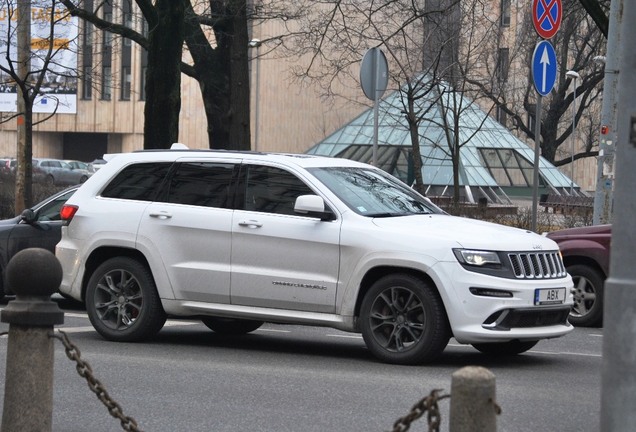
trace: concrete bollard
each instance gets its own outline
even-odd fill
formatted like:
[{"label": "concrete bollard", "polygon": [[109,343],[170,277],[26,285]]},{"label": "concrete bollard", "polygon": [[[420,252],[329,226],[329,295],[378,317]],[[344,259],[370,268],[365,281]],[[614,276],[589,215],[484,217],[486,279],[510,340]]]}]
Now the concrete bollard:
[{"label": "concrete bollard", "polygon": [[495,375],[486,368],[474,366],[468,366],[454,372],[452,376],[449,427],[449,432],[496,432],[496,416],[498,412],[495,395]]},{"label": "concrete bollard", "polygon": [[5,432],[49,432],[52,428],[53,373],[54,361],[54,341],[49,335],[55,325],[64,323],[64,312],[49,298],[58,288],[62,278],[62,268],[56,257],[48,250],[36,248],[30,248],[19,252],[8,263],[6,271],[8,287],[16,294],[16,299],[9,302],[6,308],[0,313],[0,321],[10,324],[8,340],[4,402],[2,421],[0,431]]}]

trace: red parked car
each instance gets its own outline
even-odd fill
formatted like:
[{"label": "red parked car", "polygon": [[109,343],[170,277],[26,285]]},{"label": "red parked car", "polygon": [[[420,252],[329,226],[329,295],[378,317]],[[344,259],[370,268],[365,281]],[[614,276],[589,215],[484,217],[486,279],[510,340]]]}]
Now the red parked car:
[{"label": "red parked car", "polygon": [[611,235],[611,224],[564,229],[547,233],[547,237],[557,242],[560,248],[567,271],[572,276],[574,283],[574,304],[568,320],[574,325],[581,326],[593,326],[602,325],[604,284],[609,272]]}]

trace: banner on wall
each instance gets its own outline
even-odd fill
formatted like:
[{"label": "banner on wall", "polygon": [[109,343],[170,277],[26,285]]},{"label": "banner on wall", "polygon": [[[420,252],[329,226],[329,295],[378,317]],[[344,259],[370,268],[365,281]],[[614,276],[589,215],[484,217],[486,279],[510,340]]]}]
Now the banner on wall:
[{"label": "banner on wall", "polygon": [[[55,10],[50,7],[54,2],[47,0],[31,0],[31,45],[30,68],[33,79],[41,74],[48,54],[49,62],[39,93],[34,102],[33,113],[44,113],[75,114],[77,110],[78,66],[77,54],[78,50],[78,18],[70,15],[64,6],[56,4]],[[12,68],[7,58],[11,59],[13,68],[17,70],[17,0],[3,0],[0,9],[0,112],[16,112],[17,90],[15,83],[6,71]]]}]

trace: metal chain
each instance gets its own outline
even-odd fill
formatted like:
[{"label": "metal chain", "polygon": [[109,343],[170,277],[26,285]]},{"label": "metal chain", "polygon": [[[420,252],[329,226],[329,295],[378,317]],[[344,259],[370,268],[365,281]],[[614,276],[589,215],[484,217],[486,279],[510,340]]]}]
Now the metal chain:
[{"label": "metal chain", "polygon": [[76,363],[76,369],[79,375],[86,379],[89,387],[97,396],[100,401],[107,407],[110,414],[114,417],[120,420],[123,430],[134,432],[143,432],[138,427],[136,422],[133,418],[124,415],[120,405],[112,399],[105,388],[99,380],[94,377],[92,370],[89,364],[80,358],[81,354],[79,348],[71,342],[66,333],[58,329],[58,334],[51,332],[49,336],[58,339],[63,343],[67,357]]},{"label": "metal chain", "polygon": [[450,395],[439,395],[440,389],[433,389],[430,394],[422,399],[412,407],[410,413],[396,421],[391,432],[406,432],[410,427],[412,422],[418,419],[426,412],[428,413],[427,419],[428,419],[428,432],[439,432],[439,428],[441,424],[441,415],[439,411],[438,402],[440,400],[450,397]]}]

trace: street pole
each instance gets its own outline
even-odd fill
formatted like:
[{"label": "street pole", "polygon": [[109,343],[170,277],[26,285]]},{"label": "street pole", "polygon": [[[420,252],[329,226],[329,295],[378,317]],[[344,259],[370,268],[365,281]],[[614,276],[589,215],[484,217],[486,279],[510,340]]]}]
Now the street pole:
[{"label": "street pole", "polygon": [[636,267],[634,263],[634,245],[636,241],[636,200],[632,197],[636,186],[636,94],[636,84],[633,79],[636,69],[636,52],[633,48],[633,42],[636,38],[636,3],[632,0],[612,0],[611,9],[619,8],[623,18],[619,31],[623,42],[618,48],[619,67],[620,73],[617,88],[617,127],[615,201],[612,232],[611,257],[609,276],[605,283],[602,373],[600,430],[604,432],[632,431],[636,429],[636,354]]},{"label": "street pole", "polygon": [[606,52],[604,60],[605,64],[601,118],[601,124],[599,150],[599,155],[597,161],[597,178],[594,201],[593,225],[610,223],[612,219],[612,209],[614,185],[614,164],[615,146],[617,141],[616,132],[616,102],[617,96],[616,91],[618,80],[618,49],[621,44],[620,28],[622,24],[623,16],[618,7],[611,7],[609,17],[609,29]]},{"label": "street pole", "polygon": [[533,189],[532,212],[531,230],[535,232],[537,231],[538,196],[539,174],[540,155],[541,151],[540,144],[541,124],[542,96],[538,94],[535,115],[535,125],[534,129],[535,137],[534,162],[533,173]]},{"label": "street pole", "polygon": [[255,49],[256,54],[255,59],[256,57],[256,84],[254,100],[255,113],[254,136],[254,151],[258,151],[259,145],[259,135],[260,123],[259,112],[260,84],[260,61],[259,50],[262,43],[259,39],[252,39],[249,43],[249,47]]},{"label": "street pole", "polygon": [[19,84],[26,85],[28,80],[28,75],[30,71],[31,39],[31,0],[18,0],[17,5],[17,69],[19,80],[17,83],[16,106],[17,121],[16,130],[17,139],[16,148],[16,168],[15,187],[14,210],[18,214],[25,208],[27,199],[31,194],[26,192],[26,179],[27,165],[26,150],[27,144],[26,105],[25,96]]},{"label": "street pole", "polygon": [[566,73],[566,76],[572,78],[574,86],[573,91],[573,107],[572,124],[571,147],[570,187],[570,195],[573,196],[574,194],[574,155],[575,151],[576,131],[576,93],[577,81],[581,76],[575,71],[571,70]]}]

